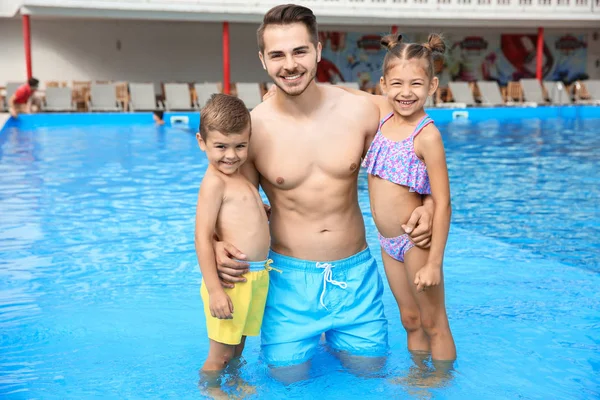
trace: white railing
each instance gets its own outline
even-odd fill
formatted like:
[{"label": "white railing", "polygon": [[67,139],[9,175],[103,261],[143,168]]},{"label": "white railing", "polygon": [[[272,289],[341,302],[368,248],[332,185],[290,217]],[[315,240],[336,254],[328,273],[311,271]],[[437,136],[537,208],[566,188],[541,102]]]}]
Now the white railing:
[{"label": "white railing", "polygon": [[[359,23],[361,18],[365,19],[364,23],[393,18],[415,19],[448,19],[513,21],[526,20],[534,21],[540,19],[546,21],[598,21],[600,27],[600,0],[297,0],[298,3],[312,8],[319,17],[326,16],[329,23],[339,17],[341,23],[351,18]],[[35,14],[37,10],[59,9],[100,10],[119,10],[153,12],[228,14],[238,14],[258,17],[275,5],[295,0],[130,0],[20,0],[26,11]]]}]

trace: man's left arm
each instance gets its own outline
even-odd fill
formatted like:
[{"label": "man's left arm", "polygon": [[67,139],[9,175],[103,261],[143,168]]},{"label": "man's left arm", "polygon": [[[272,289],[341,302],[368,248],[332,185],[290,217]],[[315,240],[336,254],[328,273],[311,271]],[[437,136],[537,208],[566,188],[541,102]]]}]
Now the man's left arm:
[{"label": "man's left arm", "polygon": [[358,115],[362,115],[362,120],[365,124],[364,131],[364,143],[362,157],[364,158],[376,134],[379,127],[379,118],[380,114],[379,107],[368,99],[360,98],[362,104],[363,114],[356,114]]}]

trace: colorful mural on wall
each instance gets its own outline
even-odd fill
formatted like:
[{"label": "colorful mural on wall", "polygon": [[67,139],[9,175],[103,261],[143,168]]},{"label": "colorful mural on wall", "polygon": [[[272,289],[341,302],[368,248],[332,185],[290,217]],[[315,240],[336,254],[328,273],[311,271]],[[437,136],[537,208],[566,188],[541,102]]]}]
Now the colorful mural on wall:
[{"label": "colorful mural on wall", "polygon": [[[446,35],[447,53],[443,63],[436,63],[436,70],[442,87],[452,80],[472,81],[477,80],[495,80],[504,86],[510,81],[517,81],[522,78],[534,78],[536,73],[537,36],[529,34],[499,34],[495,35],[468,36]],[[323,45],[322,60],[319,65],[317,79],[321,82],[357,81],[364,88],[372,88],[378,84],[381,73],[381,66],[385,51],[380,48],[379,42],[381,34],[370,34],[335,32],[320,32],[320,40]],[[586,77],[587,48],[586,35],[552,34],[545,36],[543,55],[543,75],[545,80],[559,80],[569,83]],[[426,35],[412,34],[402,34],[407,42],[426,42]]]}]

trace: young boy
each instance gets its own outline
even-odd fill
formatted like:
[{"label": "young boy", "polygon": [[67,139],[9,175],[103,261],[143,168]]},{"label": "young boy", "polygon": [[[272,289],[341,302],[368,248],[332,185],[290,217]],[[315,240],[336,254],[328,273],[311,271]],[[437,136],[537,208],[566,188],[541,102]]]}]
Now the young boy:
[{"label": "young boy", "polygon": [[[242,101],[234,97],[222,94],[214,94],[201,111],[200,132],[196,135],[200,148],[206,153],[209,163],[199,191],[196,216],[195,246],[203,278],[201,290],[210,345],[208,357],[202,368],[203,372],[222,371],[233,358],[241,355],[246,336],[258,336],[261,327],[269,283],[270,260],[267,260],[270,244],[270,236],[267,216],[260,196],[255,186],[242,175],[240,168],[247,159],[251,129],[250,114]],[[245,254],[250,264],[245,283],[237,283],[233,289],[223,289],[217,273],[213,244],[214,235],[233,244]]]}]

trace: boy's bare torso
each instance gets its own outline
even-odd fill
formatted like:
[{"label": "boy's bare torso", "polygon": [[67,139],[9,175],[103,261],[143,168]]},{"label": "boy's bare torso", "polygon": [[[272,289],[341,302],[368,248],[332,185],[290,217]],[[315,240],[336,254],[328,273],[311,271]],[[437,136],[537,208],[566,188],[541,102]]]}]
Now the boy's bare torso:
[{"label": "boy's bare torso", "polygon": [[220,239],[233,244],[247,256],[247,261],[261,261],[267,259],[269,247],[269,229],[267,217],[262,200],[257,190],[243,175],[238,173],[232,176],[220,176],[225,184],[223,200],[217,219],[216,232]]}]

